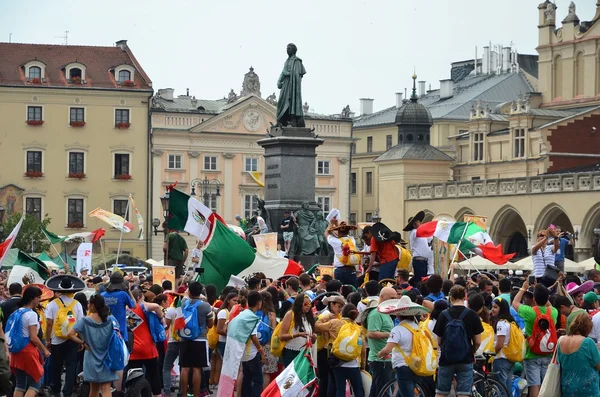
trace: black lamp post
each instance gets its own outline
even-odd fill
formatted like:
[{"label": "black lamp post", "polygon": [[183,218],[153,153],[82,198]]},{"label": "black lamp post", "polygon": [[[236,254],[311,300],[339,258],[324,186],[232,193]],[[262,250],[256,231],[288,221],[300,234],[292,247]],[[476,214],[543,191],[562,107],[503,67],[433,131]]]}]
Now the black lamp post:
[{"label": "black lamp post", "polygon": [[0,207],[0,242],[4,241],[1,235],[4,231],[3,222],[6,209],[1,206]]},{"label": "black lamp post", "polygon": [[[162,224],[162,230],[157,229],[161,224],[160,220],[158,218],[154,218],[152,221],[153,230],[156,237],[160,231],[165,235],[163,241],[167,241],[168,232],[169,230],[168,226],[169,208],[169,192],[167,191],[164,195],[160,197],[162,207],[163,211],[164,222]],[[167,248],[165,252],[164,265],[167,265],[168,255],[168,243]]]},{"label": "black lamp post", "polygon": [[215,189],[215,193],[216,197],[220,197],[220,186],[221,184],[219,180],[215,179],[209,180],[205,175],[205,179],[196,179],[191,182],[192,189],[190,195],[195,197],[196,193],[195,188],[197,184],[200,189],[201,196],[205,206],[210,207],[210,199],[213,193],[213,188]]}]

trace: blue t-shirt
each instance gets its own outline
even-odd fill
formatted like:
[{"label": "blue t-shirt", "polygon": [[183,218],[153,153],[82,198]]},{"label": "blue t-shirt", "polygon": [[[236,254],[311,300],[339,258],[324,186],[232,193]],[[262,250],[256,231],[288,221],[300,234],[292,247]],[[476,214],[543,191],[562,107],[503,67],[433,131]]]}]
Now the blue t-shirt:
[{"label": "blue t-shirt", "polygon": [[122,336],[125,341],[128,341],[126,315],[126,307],[133,308],[135,307],[135,303],[127,292],[118,290],[120,291],[103,292],[101,295],[105,300],[106,304],[109,308],[111,313],[118,321],[120,330],[126,330],[122,332]]},{"label": "blue t-shirt", "polygon": [[569,240],[561,237],[559,240],[559,250],[556,252],[555,257],[555,261],[564,261],[565,259],[565,252],[566,248],[569,243]]},{"label": "blue t-shirt", "polygon": [[439,300],[446,300],[444,295],[443,292],[440,291],[437,295],[432,293],[431,293],[424,298],[424,300],[435,302]]}]

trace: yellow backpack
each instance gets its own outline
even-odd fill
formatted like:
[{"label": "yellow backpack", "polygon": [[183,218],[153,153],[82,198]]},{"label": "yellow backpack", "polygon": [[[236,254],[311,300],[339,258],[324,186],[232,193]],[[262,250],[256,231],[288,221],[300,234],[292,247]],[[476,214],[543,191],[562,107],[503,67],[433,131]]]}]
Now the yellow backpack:
[{"label": "yellow backpack", "polygon": [[67,335],[69,331],[75,324],[77,320],[74,308],[78,301],[74,299],[72,301],[68,306],[65,306],[61,298],[55,300],[58,307],[58,311],[55,320],[54,318],[53,330],[56,337],[63,339],[68,339]]},{"label": "yellow backpack", "polygon": [[353,322],[347,322],[341,327],[337,336],[332,345],[332,353],[341,360],[345,361],[349,361],[361,358],[362,346],[362,330],[361,326]]},{"label": "yellow backpack", "polygon": [[[282,323],[283,323],[283,318],[282,321],[278,324],[273,332],[271,339],[270,348],[272,354],[276,357],[281,357],[287,342],[280,339]],[[292,316],[288,333],[292,333],[291,332],[295,325],[294,320],[293,311]]]},{"label": "yellow backpack", "polygon": [[[343,254],[338,257],[340,262],[344,265],[349,266],[355,266],[360,264],[361,260],[361,256],[359,254],[355,254],[343,255]],[[338,239],[342,242],[342,248],[348,245],[351,251],[358,251],[354,242],[352,238],[348,237],[342,237]]]},{"label": "yellow backpack", "polygon": [[481,336],[481,344],[476,354],[481,355],[485,352],[486,353],[495,353],[495,343],[494,345],[495,334],[494,330],[492,326],[482,321],[482,325],[484,330]]},{"label": "yellow backpack", "polygon": [[507,360],[514,363],[523,361],[525,357],[526,349],[526,341],[524,335],[522,331],[515,322],[510,322],[510,337],[508,345],[504,346],[502,350]]},{"label": "yellow backpack", "polygon": [[434,375],[438,366],[438,354],[433,336],[427,327],[419,327],[419,329],[414,329],[405,323],[401,325],[412,334],[412,346],[411,355],[407,356],[401,347],[398,345],[394,348],[400,352],[411,371],[418,376],[428,377]]},{"label": "yellow backpack", "polygon": [[[214,350],[216,348],[219,341],[219,335],[217,331],[218,319],[215,320],[213,327],[210,328],[207,334],[207,338],[209,346],[209,348]],[[223,309],[226,313],[226,323],[228,322],[229,316],[229,312],[227,309]]]}]

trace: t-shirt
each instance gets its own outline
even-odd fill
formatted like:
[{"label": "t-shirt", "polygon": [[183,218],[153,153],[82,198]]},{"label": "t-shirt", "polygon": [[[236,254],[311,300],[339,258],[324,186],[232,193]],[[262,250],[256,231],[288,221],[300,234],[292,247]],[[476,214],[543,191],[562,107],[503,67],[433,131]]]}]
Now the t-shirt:
[{"label": "t-shirt", "polygon": [[168,331],[168,343],[171,343],[178,342],[178,340],[173,339],[173,334],[172,330],[174,326],[175,319],[177,318],[178,312],[178,308],[173,307],[169,307],[166,311],[164,316],[165,318],[166,319],[170,321],[170,325]]},{"label": "t-shirt", "polygon": [[30,310],[22,314],[21,318],[22,334],[25,338],[30,336],[29,327],[32,326],[36,326],[36,335],[39,330],[40,325],[37,313],[34,310]]},{"label": "t-shirt", "polygon": [[184,261],[184,253],[188,248],[187,244],[184,238],[177,233],[170,233],[168,237],[168,251],[169,259],[179,261]]},{"label": "t-shirt", "polygon": [[562,238],[559,238],[559,248],[555,255],[555,261],[564,261],[565,259],[565,251],[570,241],[568,239],[564,238],[560,237]]},{"label": "t-shirt", "polygon": [[[525,322],[525,335],[530,336],[533,331],[533,326],[536,318],[536,314],[534,310],[531,306],[523,305],[523,304],[519,306],[518,314]],[[526,359],[537,358],[546,356],[540,356],[535,354],[531,352],[528,344],[527,343]],[[552,307],[551,310],[551,317],[555,324],[557,320],[558,316],[558,311]],[[541,315],[546,315],[547,306],[539,307]]]},{"label": "t-shirt", "polygon": [[370,253],[378,253],[381,265],[399,259],[398,251],[395,246],[395,241],[379,242],[372,236],[370,243]]},{"label": "t-shirt", "polygon": [[550,265],[554,266],[555,260],[555,255],[553,251],[555,245],[546,245],[538,250],[534,255],[532,252],[533,268],[533,275],[537,278],[542,277],[545,271],[546,266]]},{"label": "t-shirt", "polygon": [[503,299],[507,301],[509,305],[510,308],[512,303],[510,297],[510,293],[503,293],[498,296],[498,297]]},{"label": "t-shirt", "polygon": [[592,316],[592,323],[593,325],[592,330],[589,336],[589,337],[593,339],[597,342],[600,340],[600,313],[598,313]]},{"label": "t-shirt", "polygon": [[6,325],[11,314],[18,309],[18,304],[21,300],[21,296],[14,296],[2,303],[1,308],[2,316],[1,321],[2,319],[2,325],[3,331],[6,331]]},{"label": "t-shirt", "polygon": [[141,360],[152,359],[158,357],[158,350],[150,332],[148,323],[145,312],[141,306],[144,303],[141,303],[131,310],[141,318],[142,322],[134,329],[133,334],[134,336],[133,349],[130,356],[130,360]]},{"label": "t-shirt", "polygon": [[[246,362],[251,360],[255,357],[258,352],[256,347],[253,342],[249,339],[249,347],[244,348],[244,353],[241,360],[242,362]],[[256,326],[252,332],[251,336],[256,336],[257,338],[258,332],[258,326],[260,322],[261,321],[257,322]]]},{"label": "t-shirt", "polygon": [[424,298],[424,300],[435,302],[439,300],[446,300],[445,296],[444,296],[443,292],[440,291],[438,294],[435,294],[431,293]]},{"label": "t-shirt", "polygon": [[[412,350],[412,345],[413,337],[411,332],[405,328],[405,325],[415,330],[418,330],[418,326],[414,321],[408,320],[402,320],[399,324],[393,328],[387,341],[387,343],[395,343],[399,347],[392,350],[392,364],[393,368],[399,368],[407,365],[402,352],[408,357],[410,357]],[[401,352],[398,348],[403,349]]]},{"label": "t-shirt", "polygon": [[279,314],[279,318],[283,319],[285,315],[291,308],[295,299],[295,295],[294,297],[290,297],[281,303],[281,305]]},{"label": "t-shirt", "polygon": [[291,232],[293,231],[291,227],[289,227],[291,222],[291,218],[287,217],[289,218],[284,218],[281,223],[281,227],[282,232]]},{"label": "t-shirt", "polygon": [[[451,318],[458,318],[464,310],[468,310],[468,311],[463,320],[464,323],[468,341],[472,344],[475,336],[483,333],[483,327],[480,318],[476,312],[463,306],[454,306],[444,310],[449,313]],[[445,343],[456,343],[453,341],[447,341],[444,337],[445,327],[447,323],[446,317],[443,312],[439,315],[433,330],[434,333],[441,338],[441,343],[440,366],[449,365],[444,356],[444,349]],[[468,364],[474,362],[474,354],[472,348],[464,360],[454,364]]]},{"label": "t-shirt", "polygon": [[[126,311],[126,307],[133,308],[136,304],[127,292],[118,290],[120,291],[103,292],[101,295],[105,300],[106,305],[108,306],[112,315],[117,319],[120,330],[127,330]],[[128,341],[128,333],[126,332],[122,332],[122,336],[125,341]]]},{"label": "t-shirt", "polygon": [[197,270],[199,268],[200,268],[202,260],[202,252],[200,249],[196,248],[195,247],[192,251],[191,257],[192,259],[197,258],[200,260],[197,262],[193,262],[193,266],[194,270]]},{"label": "t-shirt", "polygon": [[[217,321],[220,320],[226,320],[226,323],[225,323],[227,326],[228,316],[228,311],[225,309],[221,309],[217,314]],[[227,337],[219,334],[219,342],[226,342]]]},{"label": "t-shirt", "polygon": [[[208,331],[207,324],[208,320],[214,319],[214,314],[210,305],[206,301],[202,301],[197,307],[198,315],[198,323],[201,329],[200,336],[194,340],[197,341],[206,340]],[[190,299],[190,304],[193,304],[200,299]]]},{"label": "t-shirt", "polygon": [[[499,320],[496,325],[495,342],[499,336],[505,336],[505,338],[503,346],[508,346],[510,339],[510,324],[505,320]],[[500,350],[495,357],[496,359],[505,358],[504,350]]]},{"label": "t-shirt", "polygon": [[[46,318],[48,320],[55,320],[59,310],[58,299],[55,299],[47,305],[45,312]],[[85,316],[82,306],[79,302],[75,302],[74,309],[75,320],[79,320]],[[64,339],[56,337],[54,331],[54,327],[52,327],[52,331],[51,344],[56,345],[64,343],[68,339]],[[69,306],[74,299],[63,294],[60,298],[65,306]]]},{"label": "t-shirt", "polygon": [[[391,332],[393,328],[393,322],[390,316],[379,312],[377,309],[373,309],[368,313],[367,320],[367,330],[373,332],[373,331],[380,332]],[[376,361],[383,362],[381,361],[389,362],[390,359],[380,359],[377,354],[384,348],[387,343],[385,339],[373,339],[369,338],[367,342],[369,348],[368,361]]]},{"label": "t-shirt", "polygon": [[265,221],[261,216],[257,216],[256,218],[257,222],[260,232],[260,234],[264,234],[268,233],[268,228]]}]

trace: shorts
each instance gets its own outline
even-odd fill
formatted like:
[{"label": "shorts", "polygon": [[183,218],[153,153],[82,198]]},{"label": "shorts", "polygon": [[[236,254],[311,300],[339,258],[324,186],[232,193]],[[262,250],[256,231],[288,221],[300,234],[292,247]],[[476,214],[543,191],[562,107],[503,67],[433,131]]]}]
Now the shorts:
[{"label": "shorts", "polygon": [[468,364],[453,364],[439,367],[437,377],[436,394],[449,395],[451,391],[452,383],[453,378],[456,376],[456,395],[471,395],[473,380],[473,363]]},{"label": "shorts", "polygon": [[181,341],[180,346],[179,365],[183,368],[209,368],[209,355],[208,342],[204,339],[199,341]]},{"label": "shorts", "polygon": [[537,386],[541,386],[542,382],[544,378],[549,364],[551,360],[551,356],[546,356],[548,357],[543,357],[523,360],[523,364],[525,371],[525,378],[526,378],[528,387]]},{"label": "shorts", "polygon": [[292,232],[283,232],[283,240],[286,241],[292,241],[294,233]]},{"label": "shorts", "polygon": [[174,266],[175,268],[175,274],[176,278],[180,278],[183,276],[184,272],[184,262],[179,260],[168,259],[168,265],[170,266]]}]

